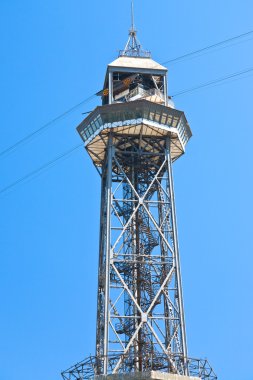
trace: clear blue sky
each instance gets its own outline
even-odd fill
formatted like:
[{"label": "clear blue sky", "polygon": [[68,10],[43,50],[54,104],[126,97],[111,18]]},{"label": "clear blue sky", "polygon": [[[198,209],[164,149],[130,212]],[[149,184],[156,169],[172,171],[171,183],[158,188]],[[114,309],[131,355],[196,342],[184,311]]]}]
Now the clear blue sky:
[{"label": "clear blue sky", "polygon": [[[252,325],[253,317],[252,294],[253,284],[252,229],[253,193],[252,148],[253,131],[252,118],[252,96],[253,74],[246,77],[184,95],[175,99],[177,108],[185,111],[193,132],[186,154],[174,166],[183,280],[189,351],[192,357],[208,357],[221,380],[252,380]],[[94,353],[100,188],[98,175],[83,148],[31,180],[18,186],[0,198],[1,215],[0,316],[0,378],[4,380],[60,380],[60,371]],[[76,104],[101,89],[107,64],[117,56],[117,50],[124,46],[130,22],[130,1],[38,0],[0,0],[1,68],[0,72],[1,92],[1,128],[0,151]],[[252,0],[177,0],[136,0],[136,22],[143,45],[152,51],[154,60],[162,62],[188,52],[253,29],[252,17],[253,5]],[[81,107],[11,154],[0,160],[2,188],[80,142],[75,128],[82,119],[82,112],[92,110],[98,103],[98,99]],[[217,49],[199,57],[169,66],[169,94],[253,66],[253,39],[248,38],[225,49]]]}]

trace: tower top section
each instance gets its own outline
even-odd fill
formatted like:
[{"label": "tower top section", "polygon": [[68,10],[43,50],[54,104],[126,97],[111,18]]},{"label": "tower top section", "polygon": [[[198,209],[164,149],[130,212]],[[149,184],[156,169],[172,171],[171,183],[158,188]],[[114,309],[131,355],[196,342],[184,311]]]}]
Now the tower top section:
[{"label": "tower top section", "polygon": [[167,85],[167,68],[154,61],[151,57],[150,52],[143,50],[137,38],[137,34],[134,22],[133,0],[132,2],[132,16],[131,27],[129,31],[129,37],[124,50],[120,51],[119,57],[108,65],[103,89],[96,94],[102,97],[102,104],[105,105],[115,103],[122,103],[144,98],[148,100],[168,106]]},{"label": "tower top section", "polygon": [[147,58],[151,58],[151,52],[143,49],[137,37],[137,31],[135,27],[134,20],[134,7],[133,0],[132,0],[131,5],[131,27],[129,31],[129,35],[127,43],[124,49],[119,51],[119,57],[130,57]]},{"label": "tower top section", "polygon": [[[124,50],[117,59],[108,64],[103,89],[96,94],[102,98],[102,106],[98,107],[87,116],[77,129],[96,167],[102,168],[106,160],[106,154],[109,138],[112,133],[121,135],[125,138],[135,137],[141,141],[145,138],[162,138],[164,147],[167,136],[172,141],[170,151],[173,162],[184,153],[186,145],[192,134],[190,128],[183,112],[176,110],[167,90],[167,68],[156,62],[143,52],[137,39],[133,13],[133,2],[132,4],[132,25],[129,34],[129,39]],[[155,151],[158,147],[151,144],[149,148],[145,147],[146,153],[149,154],[148,149]],[[124,149],[128,150],[127,143]]]},{"label": "tower top section", "polygon": [[142,98],[147,98],[149,100],[167,105],[167,68],[161,65],[150,58],[128,56],[124,55],[119,57],[114,61],[108,65],[103,90],[96,95],[102,96],[103,105],[107,104],[111,104],[115,102],[126,102],[136,100]]}]

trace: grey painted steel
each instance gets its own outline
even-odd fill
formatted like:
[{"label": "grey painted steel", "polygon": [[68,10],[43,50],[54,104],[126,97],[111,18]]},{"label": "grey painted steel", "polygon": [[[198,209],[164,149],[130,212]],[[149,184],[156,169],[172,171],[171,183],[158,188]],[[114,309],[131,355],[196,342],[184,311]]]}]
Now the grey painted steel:
[{"label": "grey painted steel", "polygon": [[135,29],[134,16],[134,1],[132,0],[131,3],[131,25],[133,31]]},{"label": "grey painted steel", "polygon": [[[105,82],[106,98],[102,107],[98,107],[79,125],[77,129],[93,162],[101,176],[101,202],[96,334],[96,355],[78,363],[62,373],[63,380],[83,380],[102,377],[121,378],[128,374],[134,378],[159,371],[167,374],[164,379],[187,379],[188,375],[205,380],[218,380],[207,359],[192,359],[188,357],[180,264],[172,163],[182,155],[192,134],[184,113],[168,106],[167,79],[167,69],[154,63],[156,68],[138,43],[133,23],[127,45],[118,60],[109,65]],[[135,73],[150,75],[138,78],[147,86],[140,93],[139,82],[132,83],[133,89],[128,83],[128,96],[122,95],[122,83],[127,79],[136,77]],[[124,73],[119,80],[121,84],[117,88],[117,80],[113,76],[115,72]],[[152,77],[157,73],[161,77],[156,80]],[[119,96],[114,103],[114,93]],[[145,99],[135,100],[142,95]],[[157,96],[156,90],[163,95]],[[136,57],[135,66],[132,60]]]},{"label": "grey painted steel", "polygon": [[[105,378],[112,379],[116,377],[123,379],[126,375],[129,379],[138,378],[142,379],[146,377],[159,377],[159,380],[165,380],[166,376],[171,376],[173,380],[184,379],[184,375],[167,374],[164,369],[161,371],[155,371],[135,372],[129,373],[121,372],[115,375],[110,374],[105,376],[106,375],[99,375],[96,371],[96,366],[98,365],[98,361],[97,357],[90,356],[84,360],[67,369],[66,371],[62,372],[63,380],[77,380],[100,379]],[[205,380],[217,380],[217,377],[212,368],[207,360],[195,359],[188,358],[188,364],[190,376],[190,380],[196,379],[194,378]],[[114,357],[109,357],[109,366],[111,369],[111,363],[114,363],[115,359]]]},{"label": "grey painted steel", "polygon": [[[175,218],[174,195],[171,168],[171,160],[168,150],[168,137],[132,136],[111,131],[107,149],[107,159],[102,170],[102,181],[107,177],[106,186],[103,186],[104,195],[101,199],[106,199],[106,218],[104,214],[105,204],[101,204],[101,227],[107,234],[101,233],[105,240],[105,249],[100,249],[99,271],[101,294],[97,319],[97,356],[103,365],[103,373],[108,374],[108,356],[117,354],[118,358],[111,369],[112,373],[117,373],[124,367],[128,372],[167,367],[170,373],[187,374],[187,362],[177,361],[173,355],[178,355],[183,358],[187,355],[186,345],[180,277],[177,236]],[[149,151],[147,146],[154,146],[153,150]],[[96,370],[101,373],[102,367]]]},{"label": "grey painted steel", "polygon": [[164,373],[165,372],[152,371],[148,371],[146,372],[141,372],[135,373],[125,374],[107,375],[106,377],[102,375],[95,376],[95,380],[148,380],[199,380],[199,377],[191,377],[179,375]]},{"label": "grey painted steel", "polygon": [[112,104],[113,102],[113,72],[111,71],[109,71],[109,104]]},{"label": "grey painted steel", "polygon": [[151,55],[150,51],[143,50],[139,41],[137,37],[137,32],[134,25],[134,11],[133,2],[132,0],[131,7],[131,27],[129,31],[129,37],[126,45],[124,49],[120,51],[119,56],[138,57],[150,57]]},{"label": "grey painted steel", "polygon": [[[180,311],[180,319],[182,331],[183,356],[186,359],[188,357],[186,337],[185,315],[184,311],[183,302],[182,283],[181,276],[180,262],[179,253],[179,248],[177,232],[177,226],[176,213],[175,202],[174,187],[172,167],[172,161],[170,151],[170,143],[169,138],[167,138],[166,145],[167,162],[168,168],[169,182],[169,186],[168,191],[170,191],[172,217],[173,228],[175,257],[176,273],[178,284],[179,305]],[[185,375],[188,375],[188,369],[186,365],[185,370]]]},{"label": "grey painted steel", "polygon": [[164,81],[164,97],[165,101],[164,105],[167,106],[168,106],[168,94],[167,90],[168,92],[167,87],[167,75],[164,75],[163,79]]},{"label": "grey painted steel", "polygon": [[106,184],[106,197],[107,201],[106,208],[106,237],[105,235],[106,243],[106,254],[105,261],[106,259],[105,268],[105,298],[104,300],[105,304],[104,311],[105,309],[104,320],[104,349],[103,351],[105,356],[104,365],[104,374],[107,374],[108,368],[108,344],[109,336],[108,338],[109,322],[109,311],[110,289],[110,264],[111,236],[110,232],[111,228],[111,205],[112,191],[111,193],[112,185],[112,157],[113,151],[112,153],[113,148],[112,143],[112,135],[109,136],[107,154],[108,155],[107,162],[107,171],[106,175],[107,179]]}]

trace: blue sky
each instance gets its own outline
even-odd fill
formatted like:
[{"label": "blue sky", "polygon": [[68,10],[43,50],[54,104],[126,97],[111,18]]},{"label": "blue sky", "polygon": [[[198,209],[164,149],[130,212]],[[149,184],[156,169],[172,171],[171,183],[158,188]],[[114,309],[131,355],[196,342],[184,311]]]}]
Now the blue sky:
[{"label": "blue sky", "polygon": [[[207,357],[221,380],[251,380],[252,340],[253,336],[252,275],[252,197],[253,185],[252,162],[252,92],[253,76],[248,74],[241,78],[184,95],[175,99],[177,108],[185,111],[193,132],[186,154],[174,165],[175,183],[189,353],[192,357]],[[94,353],[100,188],[97,173],[85,151],[81,148],[43,173],[1,195],[0,242],[1,249],[0,290],[1,309],[0,318],[0,357],[1,377],[5,380],[24,379],[29,380],[60,379],[60,371]],[[124,47],[130,22],[130,0],[87,1],[31,0],[16,1],[0,0],[1,68],[1,128],[0,151],[101,89],[107,64],[117,56],[117,51]],[[251,30],[253,5],[251,0],[205,0],[180,0],[173,2],[166,0],[136,0],[135,11],[139,38],[145,47],[151,50],[154,59],[163,62],[188,52]],[[9,155],[0,158],[1,178],[1,189],[80,142],[75,128],[83,117],[82,113],[91,110],[100,102],[95,99],[53,124],[44,132]],[[253,41],[251,37],[221,49],[169,66],[169,94],[253,66]]]}]

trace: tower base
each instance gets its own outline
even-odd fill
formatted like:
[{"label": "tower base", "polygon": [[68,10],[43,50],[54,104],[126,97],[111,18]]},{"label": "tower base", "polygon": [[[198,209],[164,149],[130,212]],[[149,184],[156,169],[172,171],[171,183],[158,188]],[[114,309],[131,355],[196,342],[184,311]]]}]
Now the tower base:
[{"label": "tower base", "polygon": [[96,380],[198,380],[201,378],[197,377],[186,376],[180,375],[172,374],[156,371],[149,371],[145,372],[141,372],[125,373],[105,375],[98,375],[93,378]]}]

